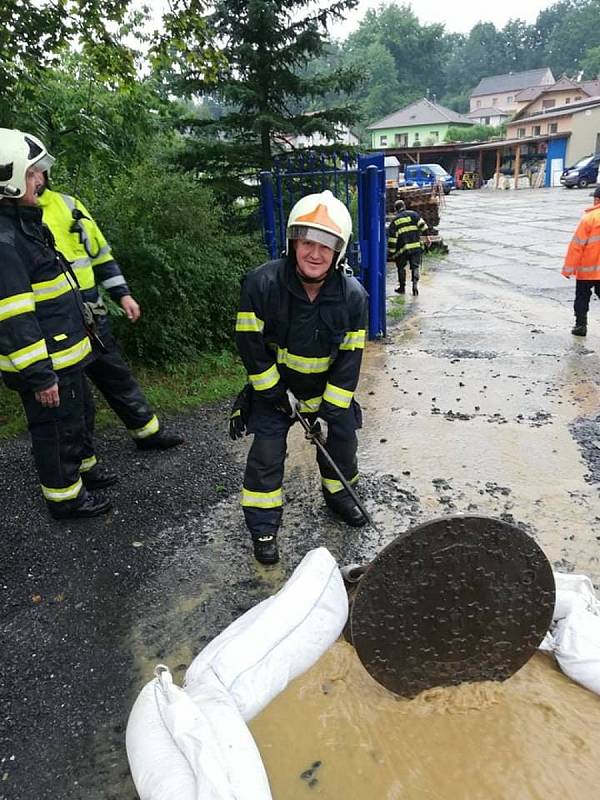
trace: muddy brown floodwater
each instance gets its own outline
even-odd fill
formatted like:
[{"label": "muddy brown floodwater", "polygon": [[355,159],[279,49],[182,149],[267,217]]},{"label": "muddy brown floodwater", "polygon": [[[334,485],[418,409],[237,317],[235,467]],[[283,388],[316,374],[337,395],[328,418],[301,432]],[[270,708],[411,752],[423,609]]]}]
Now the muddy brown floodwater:
[{"label": "muddy brown floodwater", "polygon": [[598,774],[600,759],[600,699],[563,676],[548,655],[538,654],[520,671],[503,684],[486,682],[425,691],[413,700],[399,699],[375,683],[365,671],[350,644],[339,642],[306,674],[292,683],[251,725],[270,778],[274,800],[305,800],[313,796],[329,800],[516,800],[590,800],[598,796]]},{"label": "muddy brown floodwater", "polygon": [[[388,332],[388,342],[368,347],[359,394],[366,422],[360,437],[361,472],[368,478],[362,489],[372,516],[389,539],[418,522],[453,513],[486,513],[520,525],[537,540],[556,569],[585,572],[599,585],[600,373],[600,313],[596,317],[586,341],[571,337],[573,284],[560,277],[561,258],[588,196],[553,191],[540,193],[460,194],[449,198],[440,228],[450,245],[450,256],[426,267],[419,298],[403,300],[410,313]],[[585,800],[600,796],[600,698],[568,680],[549,656],[539,653],[507,682],[478,684],[427,691],[411,701],[396,698],[369,678],[349,644],[337,643],[310,672],[293,683],[251,726],[266,764],[276,800],[296,800],[317,796],[333,800]],[[313,468],[299,443],[290,448],[289,469],[305,475]],[[364,557],[373,556],[384,543],[368,530],[361,534]],[[389,273],[388,298],[393,298],[394,274]]]}]

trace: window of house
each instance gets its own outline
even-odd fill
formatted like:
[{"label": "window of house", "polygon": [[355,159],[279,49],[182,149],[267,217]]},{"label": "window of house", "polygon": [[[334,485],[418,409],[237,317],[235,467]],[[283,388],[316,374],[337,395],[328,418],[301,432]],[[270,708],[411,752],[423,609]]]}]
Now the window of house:
[{"label": "window of house", "polygon": [[507,104],[512,104],[514,100],[514,97],[512,96],[507,96],[506,101]]},{"label": "window of house", "polygon": [[544,109],[551,108],[555,107],[556,101],[555,99],[546,99],[542,101],[542,108]]},{"label": "window of house", "polygon": [[437,141],[439,138],[439,132],[437,131],[430,131],[429,134],[429,136],[433,138]]},{"label": "window of house", "polygon": [[518,128],[517,131],[517,136],[518,138],[522,138],[526,136],[526,129],[524,128]]},{"label": "window of house", "polygon": [[394,138],[395,146],[406,147],[408,144],[408,134],[404,133],[397,133]]},{"label": "window of house", "polygon": [[557,123],[549,123],[548,128],[548,133],[557,133],[557,129],[558,127]]},{"label": "window of house", "polygon": [[497,105],[498,98],[496,97],[492,99],[492,105],[495,106]]},{"label": "window of house", "polygon": [[535,136],[539,136],[541,133],[541,126],[532,126],[532,135]]},{"label": "window of house", "polygon": [[478,100],[476,102],[476,108],[480,108],[481,106],[481,102],[482,101]]},{"label": "window of house", "polygon": [[387,146],[387,135],[381,135],[380,138],[380,146]]},{"label": "window of house", "polygon": [[566,97],[565,100],[565,104],[570,104],[571,100],[571,98],[570,97]]},{"label": "window of house", "polygon": [[419,146],[420,144],[419,133],[415,133],[413,144],[415,146]]},{"label": "window of house", "polygon": [[490,125],[490,117],[485,117],[483,121],[485,125]]}]

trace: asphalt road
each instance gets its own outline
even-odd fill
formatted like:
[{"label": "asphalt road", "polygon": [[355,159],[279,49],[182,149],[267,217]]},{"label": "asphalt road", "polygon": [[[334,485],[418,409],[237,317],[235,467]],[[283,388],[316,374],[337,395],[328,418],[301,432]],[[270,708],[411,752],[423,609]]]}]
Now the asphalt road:
[{"label": "asphalt road", "polygon": [[[409,313],[388,331],[387,340],[368,346],[359,395],[366,423],[360,437],[361,493],[379,528],[349,529],[323,509],[312,448],[296,430],[290,436],[281,565],[264,569],[253,562],[238,503],[246,443],[231,443],[226,435],[227,407],[218,405],[169,422],[186,434],[185,446],[164,454],[139,454],[118,427],[99,434],[98,453],[119,470],[122,480],[112,491],[114,512],[97,520],[65,524],[49,520],[41,503],[26,438],[0,444],[2,511],[0,545],[0,643],[0,800],[135,800],[123,745],[127,716],[137,693],[159,661],[169,664],[177,681],[203,644],[254,603],[276,590],[307,550],[324,543],[342,563],[364,561],[414,523],[453,513],[489,514],[517,523],[537,539],[555,567],[588,572],[598,583],[600,421],[600,316],[594,301],[587,340],[571,338],[573,284],[559,277],[565,247],[583,208],[591,202],[587,192],[559,190],[500,192],[464,192],[451,195],[442,213],[441,232],[450,245],[450,256],[427,266],[418,298],[406,297]],[[390,271],[388,293],[394,297],[395,275]]]}]

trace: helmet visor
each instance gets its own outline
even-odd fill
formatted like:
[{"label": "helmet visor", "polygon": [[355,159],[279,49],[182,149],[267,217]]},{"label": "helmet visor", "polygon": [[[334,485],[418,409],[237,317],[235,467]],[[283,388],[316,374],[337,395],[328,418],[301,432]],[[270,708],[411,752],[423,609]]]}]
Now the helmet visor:
[{"label": "helmet visor", "polygon": [[313,227],[293,225],[288,230],[288,238],[292,240],[306,240],[319,243],[324,245],[336,252],[341,252],[344,243],[341,238],[331,233]]},{"label": "helmet visor", "polygon": [[44,172],[49,171],[55,162],[55,158],[48,153],[47,152],[44,156],[34,163],[30,167]]}]

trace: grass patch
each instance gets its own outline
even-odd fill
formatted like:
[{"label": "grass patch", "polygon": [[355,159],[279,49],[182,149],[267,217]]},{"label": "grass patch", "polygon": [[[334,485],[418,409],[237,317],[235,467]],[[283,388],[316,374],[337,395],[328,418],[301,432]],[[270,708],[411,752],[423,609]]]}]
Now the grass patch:
[{"label": "grass patch", "polygon": [[[177,412],[216,402],[233,396],[240,390],[246,380],[245,371],[238,357],[232,353],[225,351],[219,354],[208,354],[196,362],[172,367],[165,370],[152,369],[141,367],[133,367],[133,371],[153,408],[159,414],[166,411]],[[28,429],[18,394],[1,386],[0,391],[0,439],[7,439]],[[98,395],[96,424],[100,427],[108,425],[120,424],[119,420]]]},{"label": "grass patch", "polygon": [[397,295],[389,297],[387,309],[387,317],[390,322],[398,322],[405,316],[407,309],[406,310],[405,296],[401,295]]}]

